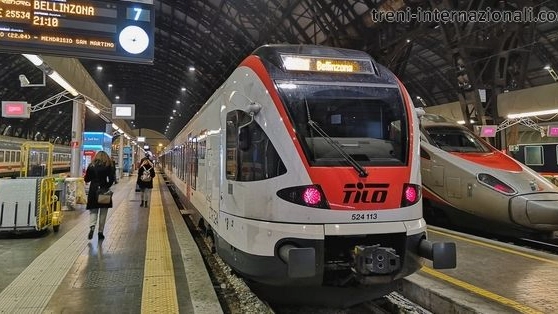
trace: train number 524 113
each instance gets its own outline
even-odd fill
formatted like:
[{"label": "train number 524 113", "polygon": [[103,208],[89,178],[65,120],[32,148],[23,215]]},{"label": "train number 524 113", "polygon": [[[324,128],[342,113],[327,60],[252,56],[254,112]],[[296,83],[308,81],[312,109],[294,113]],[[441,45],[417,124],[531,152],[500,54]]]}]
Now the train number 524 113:
[{"label": "train number 524 113", "polygon": [[378,219],[378,214],[376,213],[370,213],[366,214],[352,214],[351,216],[351,220],[356,221],[370,220],[374,220]]}]

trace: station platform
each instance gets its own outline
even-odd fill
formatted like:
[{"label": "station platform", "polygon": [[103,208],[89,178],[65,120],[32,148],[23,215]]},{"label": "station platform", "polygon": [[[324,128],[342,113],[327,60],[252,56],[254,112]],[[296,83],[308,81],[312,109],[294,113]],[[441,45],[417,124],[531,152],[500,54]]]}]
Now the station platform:
[{"label": "station platform", "polygon": [[89,227],[89,211],[82,209],[63,211],[64,216],[58,233],[54,233],[51,229],[38,235],[17,235],[0,234],[0,313],[219,313],[223,312],[199,251],[162,177],[159,173],[155,178],[149,208],[140,207],[139,193],[135,191],[136,176],[123,177],[113,188],[113,208],[109,210],[104,232],[105,240],[98,240],[96,231],[92,240],[87,239]]},{"label": "station platform", "polygon": [[485,314],[498,313],[558,313],[558,256],[530,249],[434,227],[429,227],[428,233],[429,239],[436,241],[451,241],[457,244],[457,268],[448,270],[435,270],[431,268],[430,262],[418,272],[406,278],[402,287],[402,294],[435,313],[481,313]]}]

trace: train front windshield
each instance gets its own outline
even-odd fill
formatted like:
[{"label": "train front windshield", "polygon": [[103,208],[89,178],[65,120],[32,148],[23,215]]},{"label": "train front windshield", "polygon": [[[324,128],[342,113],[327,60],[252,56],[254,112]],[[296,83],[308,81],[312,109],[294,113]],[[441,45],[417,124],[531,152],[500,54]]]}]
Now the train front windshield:
[{"label": "train front windshield", "polygon": [[468,130],[460,128],[448,126],[431,126],[425,128],[426,133],[432,143],[433,143],[440,148],[448,152],[486,153],[491,152],[491,150],[480,140]]},{"label": "train front windshield", "polygon": [[405,165],[408,160],[408,129],[406,117],[406,112],[399,89],[395,86],[366,84],[342,85],[338,84],[326,85],[315,82],[292,82],[278,81],[277,87],[300,140],[309,163],[315,166],[336,166],[347,165],[347,158],[343,156],[343,152],[348,155],[362,166],[388,166]]}]

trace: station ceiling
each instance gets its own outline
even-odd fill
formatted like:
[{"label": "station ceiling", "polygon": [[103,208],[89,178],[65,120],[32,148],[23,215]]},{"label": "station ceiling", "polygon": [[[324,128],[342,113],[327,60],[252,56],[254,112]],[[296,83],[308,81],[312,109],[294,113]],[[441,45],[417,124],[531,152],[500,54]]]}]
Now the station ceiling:
[{"label": "station ceiling", "polygon": [[[127,122],[131,130],[150,129],[169,139],[173,138],[243,59],[259,46],[272,43],[315,44],[364,50],[397,74],[410,92],[416,106],[433,106],[457,101],[470,102],[471,91],[486,90],[486,98],[480,101],[488,116],[495,115],[496,95],[505,91],[554,83],[558,78],[551,72],[558,67],[558,22],[534,22],[520,16],[517,22],[486,21],[482,22],[464,21],[443,23],[435,21],[422,22],[412,19],[396,22],[382,22],[374,19],[373,11],[428,12],[447,10],[482,13],[499,11],[544,12],[558,12],[558,2],[554,0],[479,0],[473,1],[451,0],[165,0],[155,0],[155,57],[153,65],[78,59],[110,102],[136,104],[136,119]],[[48,78],[45,87],[20,87],[18,76],[24,73],[32,83],[42,81],[42,73],[20,54],[0,53],[0,100],[24,100],[34,105],[61,92],[62,88]],[[68,143],[70,139],[72,105],[59,105],[32,114],[30,120],[0,118],[0,134]],[[105,122],[88,112],[86,130],[104,131]]]}]

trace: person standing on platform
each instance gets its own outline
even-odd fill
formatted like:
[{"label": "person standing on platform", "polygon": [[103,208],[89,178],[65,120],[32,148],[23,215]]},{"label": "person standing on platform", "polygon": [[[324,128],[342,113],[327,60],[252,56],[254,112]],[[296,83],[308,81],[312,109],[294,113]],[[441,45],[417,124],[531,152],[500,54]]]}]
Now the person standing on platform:
[{"label": "person standing on platform", "polygon": [[117,184],[118,182],[118,178],[116,176],[116,161],[114,157],[111,157],[112,164],[114,172],[115,179],[114,184]]},{"label": "person standing on platform", "polygon": [[100,189],[109,189],[115,181],[115,171],[113,163],[109,155],[103,151],[98,151],[88,166],[85,173],[84,180],[86,183],[91,182],[90,184],[86,207],[90,212],[90,230],[88,234],[88,239],[92,239],[98,220],[98,236],[99,240],[103,240],[105,238],[103,233],[108,209],[113,206],[112,201],[108,204],[98,204],[96,191]]},{"label": "person standing on platform", "polygon": [[154,165],[149,158],[144,158],[141,163],[138,169],[138,173],[137,184],[140,190],[141,196],[141,202],[140,207],[146,207],[147,209],[149,203],[151,190],[153,187],[153,179],[155,175]]}]

